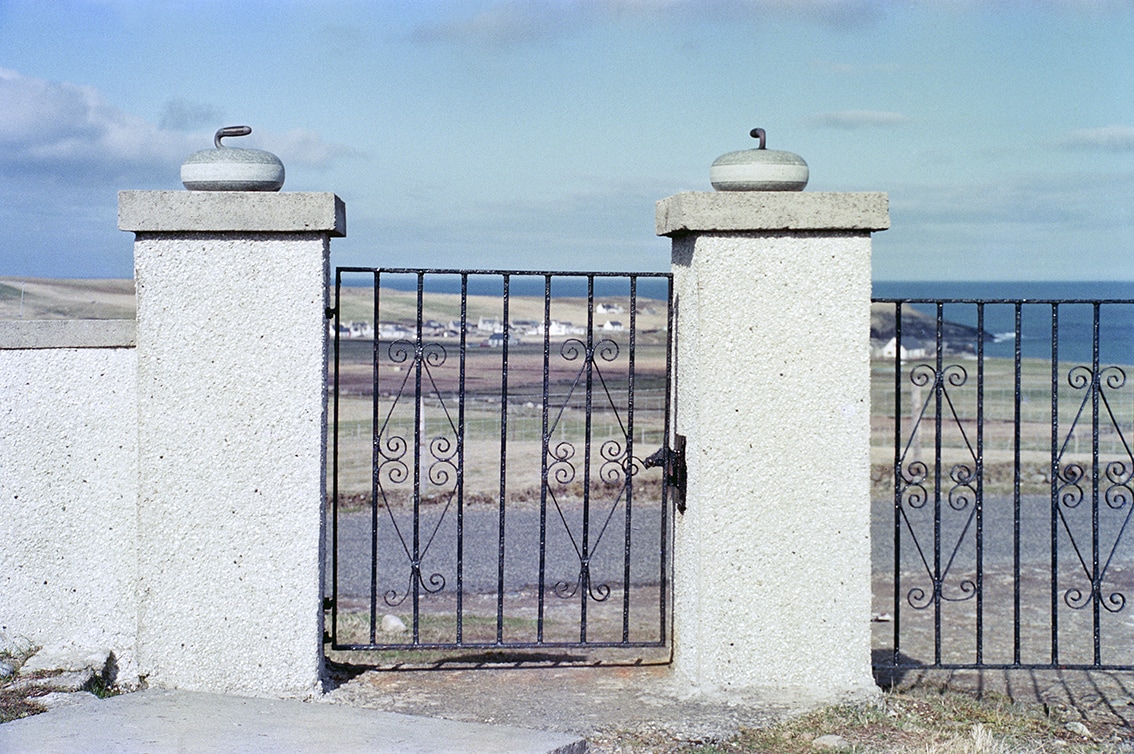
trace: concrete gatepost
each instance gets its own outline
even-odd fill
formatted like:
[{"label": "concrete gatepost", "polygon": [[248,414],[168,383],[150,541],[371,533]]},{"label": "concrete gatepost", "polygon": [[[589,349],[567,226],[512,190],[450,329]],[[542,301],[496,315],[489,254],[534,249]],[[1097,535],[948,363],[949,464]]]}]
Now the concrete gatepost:
[{"label": "concrete gatepost", "polygon": [[138,445],[138,606],[137,651],[139,672],[150,686],[260,696],[307,696],[320,692],[322,669],[322,599],[326,320],[329,238],[346,234],[343,201],[329,193],[126,191],[119,194],[119,228],[136,234]]},{"label": "concrete gatepost", "polygon": [[873,695],[870,650],[871,571],[870,560],[870,362],[871,232],[889,228],[888,199],[884,193],[688,192],[663,199],[657,206],[657,234],[671,236],[676,302],[676,432],[687,437],[687,509],[675,523],[674,584],[674,672],[691,691],[707,694],[788,693],[810,702],[850,699]]}]

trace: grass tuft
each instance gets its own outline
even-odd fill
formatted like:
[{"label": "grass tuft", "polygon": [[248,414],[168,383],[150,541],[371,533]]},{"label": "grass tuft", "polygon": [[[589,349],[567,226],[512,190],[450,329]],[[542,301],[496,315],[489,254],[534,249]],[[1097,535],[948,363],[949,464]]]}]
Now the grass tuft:
[{"label": "grass tuft", "polygon": [[729,741],[687,749],[696,754],[733,754],[740,753],[813,754],[837,749],[822,749],[813,742],[823,736],[838,735],[848,745],[841,751],[888,754],[1003,754],[1061,752],[1072,754],[1112,752],[1131,731],[1093,726],[1091,740],[1068,729],[1065,721],[1046,715],[1043,706],[1018,704],[1001,695],[987,693],[980,697],[944,688],[910,690],[886,694],[878,702],[824,707],[767,729],[745,730]]}]

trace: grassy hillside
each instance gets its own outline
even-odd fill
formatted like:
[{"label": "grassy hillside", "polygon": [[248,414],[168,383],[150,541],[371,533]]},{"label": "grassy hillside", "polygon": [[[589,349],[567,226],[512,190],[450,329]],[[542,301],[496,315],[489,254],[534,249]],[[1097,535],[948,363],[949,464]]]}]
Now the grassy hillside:
[{"label": "grassy hillside", "polygon": [[136,309],[133,279],[51,279],[2,277],[0,281],[0,320],[85,319],[134,319]]}]

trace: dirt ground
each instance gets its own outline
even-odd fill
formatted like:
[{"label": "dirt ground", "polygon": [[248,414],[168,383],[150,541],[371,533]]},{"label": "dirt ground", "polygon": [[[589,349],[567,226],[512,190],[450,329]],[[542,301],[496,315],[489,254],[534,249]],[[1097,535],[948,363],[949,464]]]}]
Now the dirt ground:
[{"label": "dirt ground", "polygon": [[[474,668],[404,671],[386,671],[336,664],[331,668],[334,686],[328,697],[329,702],[458,720],[506,724],[560,731],[585,736],[595,754],[638,754],[687,751],[729,739],[743,729],[769,727],[816,705],[815,700],[782,695],[715,698],[682,697],[667,666]],[[880,680],[900,693],[947,688],[979,695],[1001,694],[1021,704],[1042,706],[1044,714],[1059,722],[1082,721],[1101,740],[1127,740],[1134,736],[1134,673],[1091,671],[918,671]]]}]

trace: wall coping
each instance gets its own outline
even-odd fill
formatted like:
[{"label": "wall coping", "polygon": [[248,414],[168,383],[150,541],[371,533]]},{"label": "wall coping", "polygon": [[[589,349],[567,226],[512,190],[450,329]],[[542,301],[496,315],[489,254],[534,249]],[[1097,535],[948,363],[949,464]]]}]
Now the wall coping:
[{"label": "wall coping", "polygon": [[135,348],[136,320],[0,320],[0,350],[19,350],[85,348]]},{"label": "wall coping", "polygon": [[875,231],[889,229],[888,194],[880,192],[683,192],[656,202],[656,233],[660,236],[674,236],[692,232],[822,230],[850,230]]},{"label": "wall coping", "polygon": [[345,205],[340,197],[330,192],[216,192],[194,191],[133,191],[119,191],[118,226],[120,230],[142,233],[217,232],[306,232],[325,233],[333,237],[346,236]]}]

